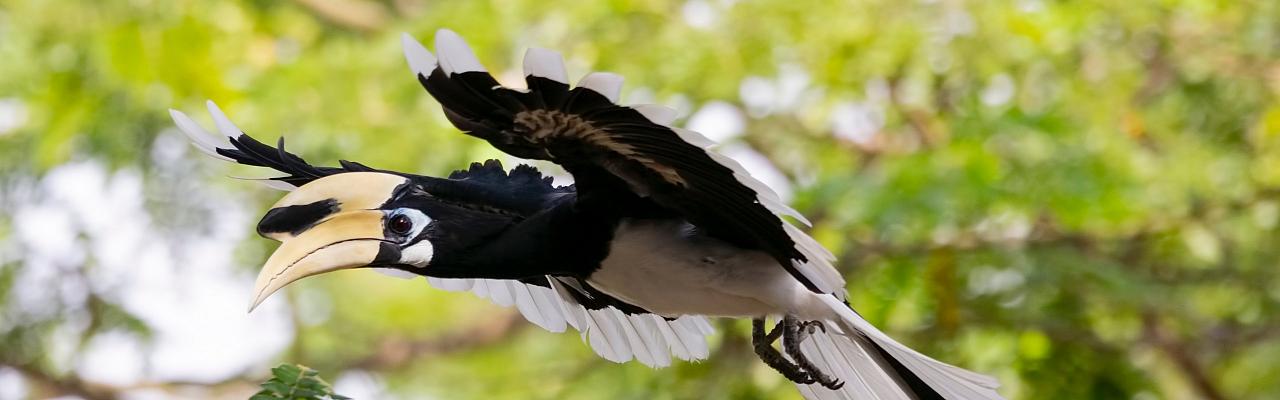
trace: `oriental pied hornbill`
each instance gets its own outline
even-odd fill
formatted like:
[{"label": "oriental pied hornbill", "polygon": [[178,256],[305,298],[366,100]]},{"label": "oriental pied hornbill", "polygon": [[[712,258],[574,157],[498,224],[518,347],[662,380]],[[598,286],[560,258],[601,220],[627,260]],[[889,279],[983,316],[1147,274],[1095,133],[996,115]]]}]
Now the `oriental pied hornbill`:
[{"label": "oriental pied hornbill", "polygon": [[[555,187],[533,167],[521,164],[508,172],[494,159],[440,178],[376,169],[344,160],[339,167],[317,167],[284,150],[283,139],[273,148],[242,133],[210,101],[209,110],[222,137],[211,136],[184,114],[170,111],[177,125],[207,154],[226,160],[284,172],[268,183],[291,191],[268,211],[256,228],[261,235],[283,242],[266,262],[255,284],[253,307],[280,288],[303,277],[341,269],[381,267],[424,276],[438,288],[470,291],[504,305],[515,305],[528,320],[553,332],[575,327],[601,357],[618,362],[634,359],[653,367],[670,365],[672,355],[689,361],[707,357],[708,316],[752,318],[755,349],[763,361],[793,381],[811,399],[999,399],[994,379],[939,362],[901,345],[868,323],[845,302],[844,279],[832,266],[833,255],[781,216],[807,221],[737,163],[706,148],[714,144],[700,134],[672,126],[675,111],[656,105],[616,105],[622,79],[609,73],[590,73],[571,88],[559,53],[530,48],[524,60],[527,89],[505,88],[486,71],[460,37],[448,30],[440,30],[435,39],[439,60],[409,35],[403,37],[404,52],[414,76],[442,106],[444,114],[457,128],[515,157],[553,161],[574,176],[574,185]],[[765,317],[778,318],[778,324],[766,332]],[[773,346],[780,337],[782,352]]]}]

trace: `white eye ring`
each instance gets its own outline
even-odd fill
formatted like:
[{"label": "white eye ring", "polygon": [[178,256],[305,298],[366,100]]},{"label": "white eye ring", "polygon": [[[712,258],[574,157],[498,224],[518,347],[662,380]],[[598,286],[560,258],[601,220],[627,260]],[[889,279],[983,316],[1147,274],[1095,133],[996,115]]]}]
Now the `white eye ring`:
[{"label": "white eye ring", "polygon": [[407,239],[411,239],[417,237],[427,225],[431,223],[432,219],[419,210],[410,208],[399,208],[389,212],[386,219],[388,223],[394,219],[401,216],[407,217],[411,223],[411,230],[403,235]]}]

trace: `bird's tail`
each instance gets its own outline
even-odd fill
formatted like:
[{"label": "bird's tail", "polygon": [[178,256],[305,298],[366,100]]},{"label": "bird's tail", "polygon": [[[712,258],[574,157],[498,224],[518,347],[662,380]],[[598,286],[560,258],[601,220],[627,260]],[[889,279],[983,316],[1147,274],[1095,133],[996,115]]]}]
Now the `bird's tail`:
[{"label": "bird's tail", "polygon": [[826,332],[816,332],[801,344],[802,353],[826,373],[843,381],[845,385],[837,390],[831,390],[817,384],[797,385],[806,398],[811,400],[846,399],[1003,399],[995,390],[1000,384],[993,378],[940,362],[917,352],[895,341],[869,323],[843,302],[833,296],[820,296],[839,318],[828,323]]}]

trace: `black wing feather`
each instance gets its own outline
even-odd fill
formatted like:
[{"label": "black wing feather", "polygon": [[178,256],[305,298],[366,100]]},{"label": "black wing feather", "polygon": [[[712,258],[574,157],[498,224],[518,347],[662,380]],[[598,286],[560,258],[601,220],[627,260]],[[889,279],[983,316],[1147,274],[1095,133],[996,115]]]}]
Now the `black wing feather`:
[{"label": "black wing feather", "polygon": [[639,197],[674,211],[713,236],[741,247],[765,251],[811,290],[822,291],[799,271],[792,262],[804,263],[810,261],[784,229],[785,222],[758,201],[757,193],[737,180],[733,170],[712,158],[702,149],[686,142],[671,128],[652,122],[637,110],[615,104],[602,94],[585,87],[570,88],[564,83],[536,76],[527,76],[527,92],[503,88],[486,72],[476,71],[448,74],[438,67],[428,76],[419,75],[419,80],[428,92],[438,100],[452,124],[469,134],[486,140],[501,150],[518,157],[547,160],[560,164],[575,177],[580,200],[595,197]]}]

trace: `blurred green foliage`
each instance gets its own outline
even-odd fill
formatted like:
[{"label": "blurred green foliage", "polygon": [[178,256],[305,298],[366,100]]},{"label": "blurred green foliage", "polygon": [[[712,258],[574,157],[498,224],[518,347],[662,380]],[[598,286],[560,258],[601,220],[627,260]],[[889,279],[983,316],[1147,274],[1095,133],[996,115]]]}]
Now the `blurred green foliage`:
[{"label": "blurred green foliage", "polygon": [[[1262,398],[1280,393],[1280,234],[1280,2],[1191,0],[1077,1],[921,1],[522,0],[510,1],[328,0],[203,2],[143,0],[71,1],[0,0],[0,100],[20,105],[23,124],[0,132],[0,181],[35,176],[70,160],[94,158],[156,176],[149,153],[159,134],[174,135],[165,109],[199,110],[205,98],[217,101],[245,131],[264,139],[287,134],[293,150],[322,165],[349,158],[383,168],[441,174],[499,153],[455,131],[408,73],[398,49],[400,31],[427,40],[442,26],[463,34],[500,79],[514,83],[523,48],[534,45],[563,51],[572,76],[603,69],[628,77],[624,98],[677,105],[685,118],[712,100],[726,102],[746,115],[745,131],[726,146],[747,146],[765,155],[794,185],[794,204],[815,221],[814,235],[840,257],[854,307],[887,331],[926,354],[1001,378],[1006,396],[1023,399],[1146,398]],[[564,399],[797,398],[792,386],[753,359],[741,322],[724,322],[710,360],[657,371],[599,360],[576,337],[523,329],[510,312],[471,298],[373,274],[339,273],[302,282],[288,296],[301,324],[286,359],[330,372],[365,371],[377,374],[392,393],[407,397]],[[69,373],[43,359],[44,336],[61,322],[53,319],[2,324],[4,363],[32,375]],[[253,194],[255,213],[280,194],[223,177],[254,173],[208,161],[191,180]],[[89,296],[109,315],[102,328],[147,332],[106,296]],[[239,258],[247,270],[259,265],[271,243],[254,239]],[[21,256],[1,258],[0,295],[7,293]],[[0,216],[0,238],[9,234],[7,216]],[[176,200],[152,197],[157,209]]]},{"label": "blurred green foliage", "polygon": [[319,372],[304,366],[295,364],[282,364],[272,369],[272,378],[261,384],[262,390],[250,397],[251,400],[350,400],[350,398],[334,393],[330,384],[319,377]]}]

